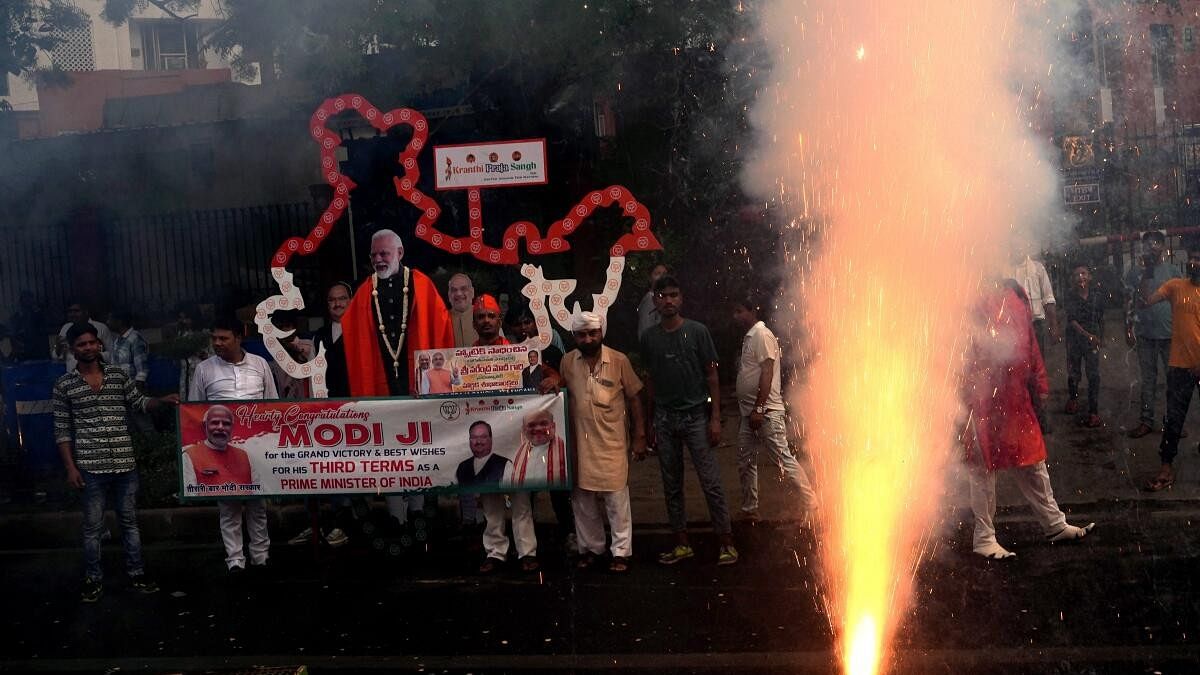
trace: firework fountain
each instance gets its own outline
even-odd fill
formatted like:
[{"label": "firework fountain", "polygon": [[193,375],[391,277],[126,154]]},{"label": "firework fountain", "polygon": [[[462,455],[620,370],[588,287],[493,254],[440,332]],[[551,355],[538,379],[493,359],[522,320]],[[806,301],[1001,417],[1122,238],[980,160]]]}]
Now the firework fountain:
[{"label": "firework fountain", "polygon": [[821,501],[823,588],[843,670],[854,675],[879,672],[892,662],[891,642],[911,600],[913,579],[934,530],[945,470],[953,459],[960,408],[957,389],[969,307],[982,280],[1004,263],[1007,248],[1023,228],[1043,226],[1055,209],[1057,179],[1045,157],[1048,144],[1031,133],[1028,119],[1039,103],[1033,89],[1021,86],[1023,70],[1042,67],[1024,15],[1026,4],[993,0],[881,0],[865,4],[840,0],[780,1],[764,9],[762,27],[773,52],[773,74],[755,112],[762,156],[746,182],[771,188],[798,227],[807,230],[805,249],[798,252],[791,300],[812,335],[816,356],[803,389],[792,394],[793,402],[803,413]]}]

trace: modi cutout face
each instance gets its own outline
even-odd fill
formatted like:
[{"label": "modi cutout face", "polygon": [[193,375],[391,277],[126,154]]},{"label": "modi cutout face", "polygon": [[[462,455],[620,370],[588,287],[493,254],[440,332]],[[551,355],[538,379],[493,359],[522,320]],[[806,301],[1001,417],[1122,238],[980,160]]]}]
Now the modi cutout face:
[{"label": "modi cutout face", "polygon": [[382,279],[387,279],[398,272],[404,253],[404,248],[399,236],[390,230],[381,230],[372,237],[370,257],[372,266],[376,274]]},{"label": "modi cutout face", "polygon": [[229,442],[233,426],[233,415],[229,408],[222,406],[213,406],[207,410],[203,419],[203,426],[208,443],[215,449],[224,450]]},{"label": "modi cutout face", "polygon": [[523,427],[524,434],[530,443],[536,446],[546,445],[552,441],[556,434],[556,428],[553,416],[549,411],[537,411],[525,417]]}]

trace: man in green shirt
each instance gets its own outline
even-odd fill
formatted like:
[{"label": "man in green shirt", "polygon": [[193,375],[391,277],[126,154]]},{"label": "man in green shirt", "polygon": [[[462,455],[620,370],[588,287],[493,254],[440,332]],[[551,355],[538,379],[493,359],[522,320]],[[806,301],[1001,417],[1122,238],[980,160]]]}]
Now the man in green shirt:
[{"label": "man in green shirt", "polygon": [[[719,442],[721,432],[717,353],[709,331],[703,324],[685,318],[680,314],[683,298],[678,281],[671,275],[658,278],[653,287],[655,305],[661,318],[660,323],[648,329],[640,338],[641,351],[650,375],[646,380],[650,411],[647,437],[651,445],[657,447],[670,526],[676,535],[676,547],[658,557],[660,563],[669,565],[694,556],[687,534],[683,485],[683,444],[687,445],[708,506],[714,529],[720,539],[719,566],[737,563],[738,554],[732,540],[730,519],[714,448]],[[711,416],[706,409],[706,404],[711,404]]]}]

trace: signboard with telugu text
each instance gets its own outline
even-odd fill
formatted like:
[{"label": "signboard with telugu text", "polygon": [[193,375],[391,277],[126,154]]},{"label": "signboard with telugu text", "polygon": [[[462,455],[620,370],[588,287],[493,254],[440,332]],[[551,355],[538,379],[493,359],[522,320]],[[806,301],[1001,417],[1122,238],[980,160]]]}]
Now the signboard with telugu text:
[{"label": "signboard with telugu text", "polygon": [[535,388],[530,381],[530,367],[540,362],[540,353],[526,344],[513,344],[425,350],[415,352],[416,365],[414,375],[418,393],[423,396],[430,395],[487,392],[508,392]]}]

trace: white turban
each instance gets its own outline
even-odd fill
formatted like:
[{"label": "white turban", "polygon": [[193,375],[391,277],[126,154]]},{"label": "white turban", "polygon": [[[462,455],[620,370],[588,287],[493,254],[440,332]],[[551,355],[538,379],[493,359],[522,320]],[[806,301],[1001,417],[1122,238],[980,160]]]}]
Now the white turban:
[{"label": "white turban", "polygon": [[573,316],[571,327],[572,332],[581,331],[587,331],[597,329],[603,329],[603,323],[602,318],[598,314],[591,312],[581,312]]}]

